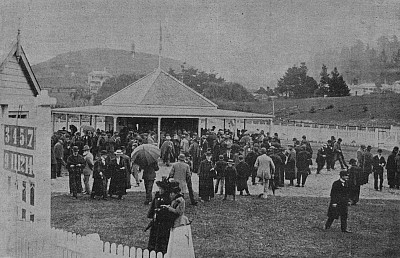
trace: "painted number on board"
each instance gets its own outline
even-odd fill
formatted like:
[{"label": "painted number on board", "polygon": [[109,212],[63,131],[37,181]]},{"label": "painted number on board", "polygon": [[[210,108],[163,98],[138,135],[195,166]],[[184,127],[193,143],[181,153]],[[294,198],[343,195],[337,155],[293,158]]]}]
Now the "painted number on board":
[{"label": "painted number on board", "polygon": [[28,149],[34,149],[35,141],[35,130],[33,127],[29,127],[10,125],[4,125],[4,141],[5,145],[13,146]]}]

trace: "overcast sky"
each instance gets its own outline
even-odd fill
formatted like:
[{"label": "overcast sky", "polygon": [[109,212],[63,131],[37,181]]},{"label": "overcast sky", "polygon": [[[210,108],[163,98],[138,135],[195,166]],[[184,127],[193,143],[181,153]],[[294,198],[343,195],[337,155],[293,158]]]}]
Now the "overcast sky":
[{"label": "overcast sky", "polygon": [[230,81],[238,81],[249,87],[265,86],[272,80],[281,77],[287,68],[302,61],[306,61],[318,51],[328,48],[340,49],[344,45],[352,45],[357,38],[373,45],[377,38],[382,35],[400,34],[400,1],[394,0],[255,0],[208,0],[25,0],[3,0],[0,2],[1,30],[0,49],[5,49],[16,37],[18,26],[22,29],[23,45],[31,63],[37,63],[51,58],[61,53],[88,48],[102,47],[130,50],[132,42],[135,42],[137,52],[158,53],[159,39],[159,22],[162,21],[163,35],[163,55],[192,64],[206,71],[215,71]]}]

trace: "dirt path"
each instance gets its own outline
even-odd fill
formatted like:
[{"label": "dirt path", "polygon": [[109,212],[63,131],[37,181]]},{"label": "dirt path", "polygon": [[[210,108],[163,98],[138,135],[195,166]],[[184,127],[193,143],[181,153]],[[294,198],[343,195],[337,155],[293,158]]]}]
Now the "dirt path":
[{"label": "dirt path", "polygon": [[[285,181],[285,187],[276,190],[275,196],[297,196],[320,197],[329,197],[331,186],[333,182],[339,178],[339,170],[335,170],[328,172],[325,169],[321,171],[321,174],[316,175],[316,168],[312,167],[312,174],[308,176],[305,187],[288,187],[288,181]],[[385,177],[383,191],[375,191],[373,185],[373,176],[370,174],[369,183],[361,187],[360,199],[377,199],[400,200],[400,190],[390,189],[387,186],[387,181]],[[68,176],[64,173],[63,177],[52,180],[52,192],[55,193],[63,193],[61,194],[69,193]],[[167,167],[161,164],[160,165],[160,169],[157,173],[157,180],[160,180],[162,176],[168,176],[171,167]],[[141,183],[139,187],[134,187],[135,181],[133,177],[131,177],[131,181],[132,185],[131,189],[128,189],[128,192],[145,191],[143,183]],[[192,178],[194,191],[198,193],[198,174],[193,173]],[[249,179],[248,183],[250,194],[258,194],[258,187],[251,185],[251,180]],[[154,184],[153,192],[157,190],[157,188]],[[92,186],[92,178],[90,183]]]}]

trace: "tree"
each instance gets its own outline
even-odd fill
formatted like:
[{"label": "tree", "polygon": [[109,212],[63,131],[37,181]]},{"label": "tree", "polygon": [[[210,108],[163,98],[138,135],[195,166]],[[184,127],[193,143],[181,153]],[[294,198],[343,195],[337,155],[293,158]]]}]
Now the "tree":
[{"label": "tree", "polygon": [[320,82],[318,86],[318,88],[315,92],[316,97],[317,96],[321,96],[328,95],[329,89],[330,78],[328,72],[327,73],[327,68],[325,64],[324,65],[323,63],[322,70],[320,73],[321,79],[320,77]]},{"label": "tree", "polygon": [[300,67],[294,66],[288,69],[285,74],[282,78],[278,80],[278,86],[276,90],[279,94],[284,95],[287,97],[302,98],[312,97],[315,91],[318,87],[318,83],[311,77],[307,75],[308,70],[304,62],[302,62]]},{"label": "tree", "polygon": [[331,72],[331,76],[329,86],[329,92],[328,96],[332,97],[336,97],[349,96],[350,91],[347,85],[342,76],[343,75],[340,75],[336,67],[335,67],[333,71]]}]

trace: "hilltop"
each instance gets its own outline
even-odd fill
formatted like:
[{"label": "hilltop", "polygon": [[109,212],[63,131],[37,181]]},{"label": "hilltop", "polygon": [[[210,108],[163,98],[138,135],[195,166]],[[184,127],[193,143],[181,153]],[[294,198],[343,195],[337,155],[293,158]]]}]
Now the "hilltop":
[{"label": "hilltop", "polygon": [[[390,93],[385,94],[375,94],[359,96],[338,97],[297,99],[278,99],[274,100],[275,114],[277,120],[294,120],[324,124],[370,127],[388,127],[391,125],[400,125],[400,114],[398,111],[400,108],[400,94]],[[273,100],[253,103],[238,103],[222,101],[215,101],[220,108],[251,112],[272,114]]]},{"label": "hilltop", "polygon": [[[92,71],[101,71],[105,69],[114,76],[125,74],[147,74],[153,71],[158,65],[158,56],[146,53],[136,52],[133,60],[131,51],[103,48],[97,48],[93,49],[88,49],[61,54],[49,60],[32,66],[33,70],[38,81],[42,88],[73,88],[78,89],[86,86],[88,73]],[[162,58],[161,67],[167,71],[171,68],[175,70],[180,70],[181,61],[168,58]]]}]

